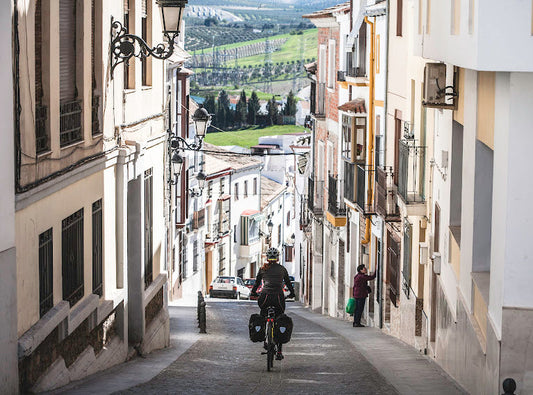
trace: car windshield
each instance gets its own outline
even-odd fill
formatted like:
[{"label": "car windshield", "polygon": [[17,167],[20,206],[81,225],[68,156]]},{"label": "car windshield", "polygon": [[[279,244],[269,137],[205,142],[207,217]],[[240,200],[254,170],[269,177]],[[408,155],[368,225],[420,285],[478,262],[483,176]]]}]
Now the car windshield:
[{"label": "car windshield", "polygon": [[219,283],[234,284],[235,282],[235,278],[233,277],[217,277],[216,281],[214,282]]},{"label": "car windshield", "polygon": [[244,284],[248,286],[249,285],[253,286],[255,283],[255,279],[248,279],[244,281]]}]

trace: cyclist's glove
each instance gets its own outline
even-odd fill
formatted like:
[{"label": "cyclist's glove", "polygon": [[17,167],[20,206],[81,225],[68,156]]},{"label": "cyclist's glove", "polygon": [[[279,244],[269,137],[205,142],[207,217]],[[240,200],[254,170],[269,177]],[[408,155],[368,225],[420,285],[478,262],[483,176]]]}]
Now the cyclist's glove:
[{"label": "cyclist's glove", "polygon": [[295,294],[294,293],[290,293],[287,297],[288,298],[295,298]]},{"label": "cyclist's glove", "polygon": [[255,297],[259,295],[255,292],[251,292],[250,295],[251,296]]}]

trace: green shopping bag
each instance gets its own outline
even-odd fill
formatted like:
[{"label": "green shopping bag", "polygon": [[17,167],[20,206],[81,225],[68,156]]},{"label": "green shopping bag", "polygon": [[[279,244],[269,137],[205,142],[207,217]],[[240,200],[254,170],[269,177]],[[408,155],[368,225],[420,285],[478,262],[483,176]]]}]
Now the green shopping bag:
[{"label": "green shopping bag", "polygon": [[355,308],[355,299],[352,297],[348,300],[345,311],[346,311],[347,314],[353,315]]}]

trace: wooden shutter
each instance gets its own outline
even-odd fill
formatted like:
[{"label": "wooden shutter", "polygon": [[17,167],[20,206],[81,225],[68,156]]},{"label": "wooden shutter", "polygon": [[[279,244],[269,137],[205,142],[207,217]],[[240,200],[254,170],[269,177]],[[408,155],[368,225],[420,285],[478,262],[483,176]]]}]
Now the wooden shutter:
[{"label": "wooden shutter", "polygon": [[37,105],[42,105],[43,90],[42,81],[42,11],[41,13],[42,5],[42,0],[37,0],[35,7],[36,7],[35,14],[35,32],[34,30],[35,40],[34,44],[35,46],[35,99]]},{"label": "wooden shutter", "polygon": [[396,35],[398,36],[402,36],[403,24],[403,0],[397,0],[397,12],[396,31]]},{"label": "wooden shutter", "polygon": [[76,97],[76,10],[76,0],[60,0],[60,20],[59,24],[60,36],[60,97],[61,101],[73,101]]}]

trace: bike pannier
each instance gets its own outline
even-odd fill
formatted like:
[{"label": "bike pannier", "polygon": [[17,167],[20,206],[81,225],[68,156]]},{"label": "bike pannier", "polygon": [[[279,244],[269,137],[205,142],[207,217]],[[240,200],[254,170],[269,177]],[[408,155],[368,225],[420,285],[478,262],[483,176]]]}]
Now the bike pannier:
[{"label": "bike pannier", "polygon": [[251,342],[260,342],[265,340],[265,319],[259,314],[251,314],[249,322],[249,334]]},{"label": "bike pannier", "polygon": [[276,318],[274,328],[274,341],[277,343],[287,343],[290,341],[293,328],[293,323],[291,318],[285,314],[281,314]]}]

